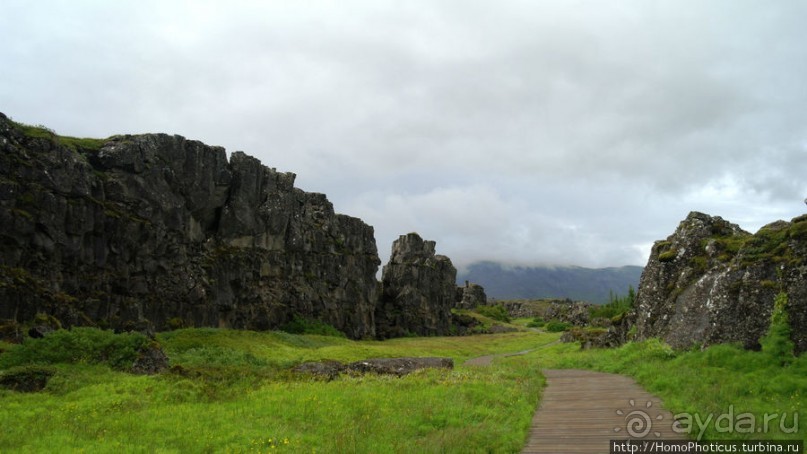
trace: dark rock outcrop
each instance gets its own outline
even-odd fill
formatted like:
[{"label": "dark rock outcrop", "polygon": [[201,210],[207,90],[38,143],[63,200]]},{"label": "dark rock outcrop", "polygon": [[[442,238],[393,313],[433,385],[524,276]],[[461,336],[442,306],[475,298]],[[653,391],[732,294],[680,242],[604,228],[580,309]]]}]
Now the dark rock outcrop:
[{"label": "dark rock outcrop", "polygon": [[389,375],[402,376],[421,369],[434,368],[453,369],[454,363],[452,358],[436,357],[404,357],[400,358],[380,358],[363,360],[352,363],[347,366],[348,371],[365,374],[370,373]]},{"label": "dark rock outcrop", "polygon": [[581,349],[600,348],[608,348],[617,347],[633,339],[633,334],[630,330],[634,325],[634,313],[627,313],[620,316],[609,322],[609,326],[574,327],[564,333],[560,338],[561,342],[580,342]]},{"label": "dark rock outcrop", "polygon": [[480,285],[466,281],[464,286],[460,287],[458,285],[456,292],[456,308],[461,309],[473,309],[479,306],[487,305],[487,297],[484,288]]},{"label": "dark rock outcrop", "polygon": [[401,236],[393,243],[391,256],[388,264],[383,267],[380,302],[376,312],[377,335],[382,338],[395,337],[413,334],[422,335],[446,335],[450,333],[451,309],[455,305],[456,285],[456,270],[449,258],[435,253],[436,242],[432,241],[424,241],[416,232]]},{"label": "dark rock outcrop", "polygon": [[57,372],[53,368],[41,366],[24,366],[10,369],[0,372],[0,388],[8,389],[13,391],[22,392],[38,392],[44,389],[51,378]]},{"label": "dark rock outcrop", "polygon": [[508,301],[497,301],[497,303],[503,306],[511,318],[525,318],[544,317],[548,303],[543,300],[510,300]]},{"label": "dark rock outcrop", "polygon": [[[88,325],[126,329],[145,324],[158,330],[181,326],[204,326],[258,329],[275,329],[297,316],[323,321],[355,338],[374,337],[377,295],[376,273],[379,263],[372,227],[355,218],[335,213],[325,196],[294,188],[295,175],[264,167],[257,159],[236,151],[228,160],[224,149],[165,134],[115,136],[104,140],[76,139],[57,136],[46,129],[16,124],[0,113],[0,275],[0,319],[28,323],[39,313],[53,316],[65,326]],[[433,321],[423,332],[435,332],[442,328],[442,320]]]},{"label": "dark rock outcrop", "polygon": [[544,320],[555,320],[568,323],[577,326],[584,326],[588,324],[590,320],[590,314],[589,310],[593,304],[584,302],[568,300],[551,301],[543,315]]},{"label": "dark rock outcrop", "polygon": [[330,360],[319,362],[307,362],[294,367],[292,371],[296,373],[317,376],[332,380],[342,373],[357,374],[365,374],[369,373],[383,375],[392,375],[400,377],[421,369],[434,368],[453,369],[454,363],[452,358],[436,357],[401,357],[397,358],[377,358],[358,361],[346,365],[336,361]]},{"label": "dark rock outcrop", "polygon": [[451,313],[451,333],[455,335],[460,335],[460,336],[478,333],[481,333],[483,325],[478,319],[470,315],[461,313]]},{"label": "dark rock outcrop", "polygon": [[681,348],[727,342],[738,342],[750,349],[759,349],[761,338],[768,328],[774,300],[778,293],[784,292],[788,295],[792,337],[798,353],[807,350],[807,216],[798,217],[789,222],[779,221],[765,226],[753,235],[720,218],[692,212],[678,227],[674,234],[654,245],[636,296],[636,329],[638,338],[660,337],[674,347]]},{"label": "dark rock outcrop", "polygon": [[132,366],[131,371],[136,374],[151,375],[161,373],[169,368],[169,359],[159,345],[155,342],[150,342],[139,351],[137,357]]},{"label": "dark rock outcrop", "polygon": [[312,376],[332,380],[338,377],[339,375],[347,370],[347,366],[339,361],[331,360],[327,360],[319,362],[308,362],[300,364],[292,368],[292,372],[299,374]]},{"label": "dark rock outcrop", "polygon": [[541,318],[545,320],[551,320],[553,319],[574,324],[580,326],[584,325],[589,322],[589,310],[593,305],[590,303],[582,301],[574,301],[568,298],[549,298],[551,299],[529,300],[514,300],[495,302],[505,308],[511,318]]}]

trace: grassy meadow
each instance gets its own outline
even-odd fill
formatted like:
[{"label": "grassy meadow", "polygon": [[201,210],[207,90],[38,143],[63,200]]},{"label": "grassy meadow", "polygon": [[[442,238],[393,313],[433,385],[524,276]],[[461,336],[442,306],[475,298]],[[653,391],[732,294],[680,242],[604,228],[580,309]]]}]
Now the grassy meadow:
[{"label": "grassy meadow", "polygon": [[[522,332],[488,336],[398,339],[386,341],[352,341],[337,337],[207,329],[190,329],[163,333],[157,337],[171,359],[173,371],[155,376],[137,376],[84,360],[49,365],[57,370],[44,392],[27,394],[0,390],[0,452],[48,452],[57,451],[118,452],[517,452],[521,447],[544,382],[536,362],[517,357],[504,359],[489,367],[464,367],[463,360],[476,356],[536,348],[557,339],[557,335]],[[343,376],[332,381],[296,376],[287,369],[303,361],[330,359],[347,362],[374,357],[421,356],[450,356],[456,360],[454,370],[424,370],[399,378],[383,376]]]},{"label": "grassy meadow", "polygon": [[[792,415],[804,410],[807,387],[807,357],[797,358],[785,366],[762,352],[746,352],[731,344],[677,353],[656,340],[628,344],[618,349],[581,351],[578,344],[556,343],[561,334],[531,331],[461,337],[406,338],[383,341],[354,341],[331,336],[207,329],[186,329],[158,334],[158,340],[171,360],[172,370],[155,376],[136,376],[120,370],[121,360],[104,347],[101,361],[85,355],[36,359],[36,355],[22,354],[43,340],[29,340],[22,346],[0,345],[0,370],[29,367],[50,367],[55,373],[43,392],[28,393],[0,390],[0,452],[252,452],[337,453],[520,452],[544,384],[541,368],[585,368],[631,375],[650,391],[659,394],[673,413],[691,412],[702,416],[751,412],[761,420],[764,413],[789,414],[784,432],[775,421],[765,433],[722,432],[711,422],[702,432],[697,427],[691,436],[706,439],[805,439],[807,432],[800,426],[791,434]],[[288,369],[301,362],[328,359],[346,362],[369,358],[398,356],[450,356],[456,361],[454,370],[423,370],[403,377],[343,375],[332,382],[291,373]],[[72,342],[91,350],[100,344],[129,349],[132,339],[117,340],[111,333],[99,336],[97,330],[73,330],[92,339]],[[477,356],[515,352],[533,350],[524,356],[497,357],[490,366],[465,366],[463,361]]]}]

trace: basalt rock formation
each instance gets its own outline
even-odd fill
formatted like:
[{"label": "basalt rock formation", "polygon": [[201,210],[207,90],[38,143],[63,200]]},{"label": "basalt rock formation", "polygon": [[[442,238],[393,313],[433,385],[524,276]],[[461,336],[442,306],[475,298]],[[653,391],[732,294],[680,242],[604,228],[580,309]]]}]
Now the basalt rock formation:
[{"label": "basalt rock formation", "polygon": [[777,221],[762,228],[753,235],[720,218],[692,212],[678,227],[673,235],[654,244],[648,263],[642,275],[636,298],[636,333],[638,338],[661,337],[672,346],[681,348],[727,342],[738,342],[750,349],[759,349],[761,336],[767,331],[775,297],[781,292],[787,293],[792,336],[797,353],[807,351],[807,215],[798,217],[789,222]]},{"label": "basalt rock formation", "polygon": [[382,338],[396,337],[414,334],[421,335],[445,335],[450,333],[451,309],[456,304],[456,269],[449,258],[435,253],[436,242],[432,241],[424,241],[416,232],[401,236],[393,243],[391,256],[388,264],[384,266],[382,273],[381,295],[375,316],[378,336]]},{"label": "basalt rock formation", "polygon": [[[279,327],[296,316],[326,322],[353,338],[374,337],[378,295],[375,275],[380,263],[372,227],[356,218],[334,213],[332,205],[323,194],[308,193],[294,187],[295,174],[274,171],[242,152],[234,152],[228,160],[224,149],[165,134],[126,135],[100,140],[61,137],[44,128],[17,124],[0,113],[0,269],[0,318],[23,324],[43,314],[56,318],[64,326],[85,325],[127,329],[164,329],[193,326],[269,329]],[[427,315],[434,322],[418,332],[433,332],[443,325],[442,317]]]},{"label": "basalt rock formation", "polygon": [[588,324],[590,320],[590,313],[591,303],[579,301],[573,301],[567,300],[556,301],[550,302],[543,316],[544,320],[555,320],[577,326],[584,326]]},{"label": "basalt rock formation", "polygon": [[456,300],[455,307],[461,309],[473,309],[479,306],[487,305],[487,297],[484,288],[480,285],[466,281],[465,280],[465,285],[461,287],[457,287],[455,300]]}]

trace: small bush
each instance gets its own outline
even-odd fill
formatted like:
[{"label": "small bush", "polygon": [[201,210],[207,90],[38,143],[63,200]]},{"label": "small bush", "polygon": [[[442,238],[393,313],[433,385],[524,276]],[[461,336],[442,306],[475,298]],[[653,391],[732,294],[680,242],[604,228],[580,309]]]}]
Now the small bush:
[{"label": "small bush", "polygon": [[487,306],[489,305],[482,305],[476,307],[475,311],[483,316],[488,317],[494,320],[502,322],[508,323],[510,322],[510,318],[509,314],[505,308],[501,305]]},{"label": "small bush", "polygon": [[298,316],[295,316],[293,320],[280,328],[281,330],[290,334],[310,334],[346,338],[345,334],[328,324],[318,320],[309,319]]},{"label": "small bush", "polygon": [[149,341],[145,335],[138,333],[128,333],[116,334],[111,331],[100,330],[95,328],[74,328],[70,330],[57,330],[39,339],[26,339],[23,344],[14,346],[0,357],[0,368],[38,364],[43,365],[66,363],[106,364],[115,369],[124,370],[130,367],[138,355],[138,351]]},{"label": "small bush", "polygon": [[540,317],[536,317],[531,320],[531,321],[527,323],[527,327],[534,328],[540,328],[545,326],[546,322]]},{"label": "small bush", "polygon": [[546,323],[545,327],[546,331],[551,332],[563,332],[568,330],[572,326],[570,323],[557,321],[558,320],[553,320]]}]

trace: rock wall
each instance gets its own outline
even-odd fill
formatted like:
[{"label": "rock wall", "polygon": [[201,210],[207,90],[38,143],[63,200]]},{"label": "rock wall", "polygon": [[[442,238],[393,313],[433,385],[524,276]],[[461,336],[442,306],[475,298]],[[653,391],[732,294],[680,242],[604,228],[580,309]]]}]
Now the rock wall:
[{"label": "rock wall", "polygon": [[796,218],[790,222],[780,221],[767,225],[753,235],[720,218],[694,212],[682,221],[673,235],[654,244],[648,263],[642,275],[636,298],[636,325],[638,338],[660,337],[673,346],[680,348],[726,342],[738,342],[750,349],[759,349],[759,341],[768,328],[775,296],[780,292],[788,293],[788,309],[792,327],[792,336],[797,352],[807,351],[807,215]]},{"label": "rock wall", "polygon": [[[294,187],[295,175],[264,167],[257,159],[236,151],[228,161],[224,149],[165,134],[129,135],[100,140],[62,138],[45,129],[16,124],[0,113],[0,226],[0,318],[24,323],[43,313],[57,318],[64,325],[94,325],[119,328],[203,326],[260,329],[278,328],[296,315],[329,323],[353,338],[374,337],[377,294],[376,273],[379,263],[372,227],[355,218],[336,213],[324,195],[305,192]],[[436,319],[427,331],[439,329],[443,322]]]},{"label": "rock wall", "polygon": [[451,309],[455,304],[456,286],[456,269],[449,258],[435,253],[436,242],[432,241],[424,241],[416,232],[401,236],[393,243],[391,256],[388,264],[384,266],[382,274],[381,297],[376,313],[377,335],[382,338],[395,337],[413,334],[422,335],[446,335],[450,333]]}]

